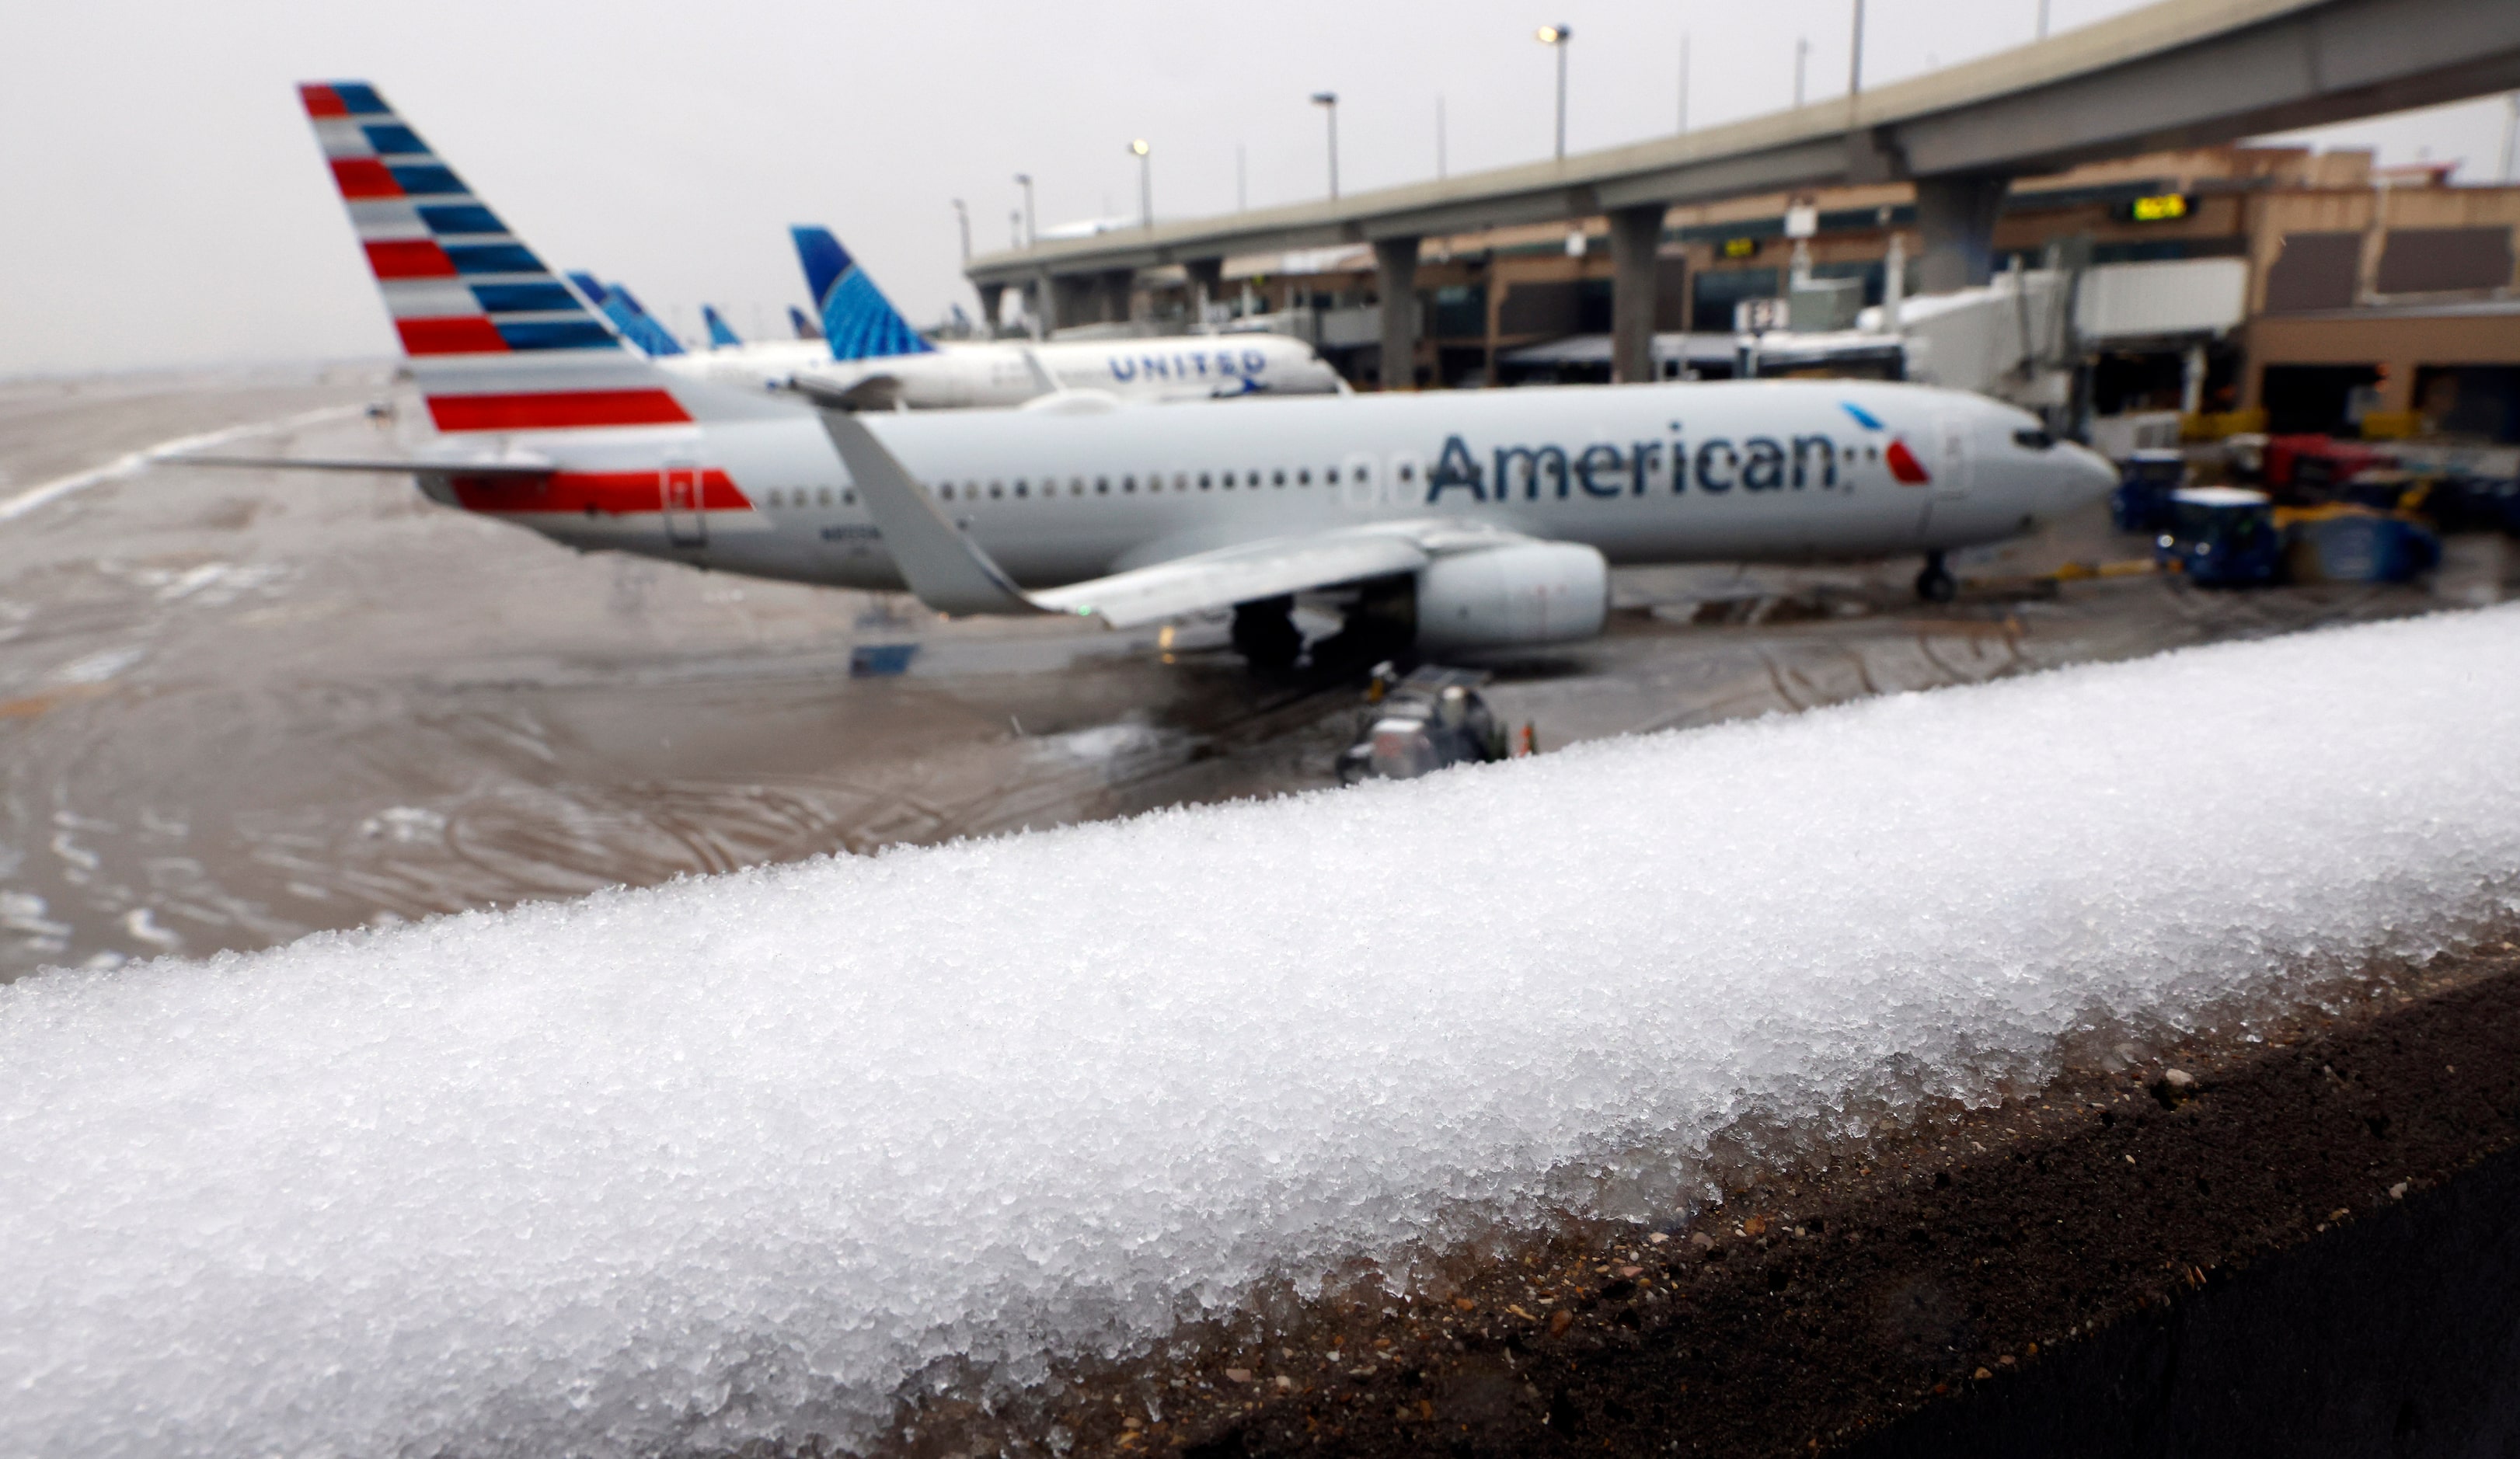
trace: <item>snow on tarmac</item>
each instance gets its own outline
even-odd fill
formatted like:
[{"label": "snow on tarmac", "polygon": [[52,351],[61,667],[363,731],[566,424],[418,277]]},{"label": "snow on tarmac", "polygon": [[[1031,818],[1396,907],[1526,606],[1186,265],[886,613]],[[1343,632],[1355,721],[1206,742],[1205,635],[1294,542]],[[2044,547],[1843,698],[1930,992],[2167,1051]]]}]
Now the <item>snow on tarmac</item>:
[{"label": "snow on tarmac", "polygon": [[621,1454],[809,1434],[868,1437],[902,1377],[937,1354],[968,1353],[1021,1382],[1058,1350],[1126,1348],[1274,1271],[1298,1277],[1361,1254],[1396,1263],[1465,1212],[1537,1221],[1567,1201],[1602,1214],[1666,1216],[1698,1190],[1707,1139],[1730,1126],[1987,1093],[2053,1059],[2057,1037],[2095,1013],[2179,1020],[2232,995],[2279,995],[2306,964],[2437,946],[2513,908],[2520,857],[2520,609],[2338,631],[1618,743],[1400,784],[755,872],[303,943],[261,954],[33,977],[0,994],[0,1452],[61,1456],[359,1452]]}]

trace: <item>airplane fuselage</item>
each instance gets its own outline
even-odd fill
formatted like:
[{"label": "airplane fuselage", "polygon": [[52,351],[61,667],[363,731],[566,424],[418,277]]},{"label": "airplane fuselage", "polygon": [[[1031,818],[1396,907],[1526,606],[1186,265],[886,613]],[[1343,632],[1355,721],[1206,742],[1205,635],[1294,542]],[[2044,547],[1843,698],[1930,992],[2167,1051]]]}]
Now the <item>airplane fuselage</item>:
[{"label": "airplane fuselage", "polygon": [[[1757,381],[1252,400],[1166,407],[879,414],[862,418],[908,469],[1016,583],[1046,588],[1225,546],[1380,520],[1452,518],[1597,548],[1612,563],[1853,558],[1944,550],[2005,539],[2105,491],[2114,477],[2102,460],[2077,447],[2048,444],[2029,414],[1983,397],[1917,386],[1846,381]],[[898,589],[902,580],[819,422],[801,407],[736,421],[513,440],[560,464],[548,481],[433,483],[432,494],[583,549],[638,553],[753,576],[861,589]]]},{"label": "airplane fuselage", "polygon": [[1137,402],[1177,402],[1258,394],[1328,394],[1340,390],[1337,374],[1302,342],[1280,334],[1238,333],[1110,340],[1030,342],[1013,340],[946,343],[930,353],[834,361],[820,341],[774,341],[677,357],[658,362],[669,374],[750,389],[785,390],[801,371],[836,389],[880,375],[896,380],[902,403],[912,410],[1013,407],[1053,390],[1098,390]]}]

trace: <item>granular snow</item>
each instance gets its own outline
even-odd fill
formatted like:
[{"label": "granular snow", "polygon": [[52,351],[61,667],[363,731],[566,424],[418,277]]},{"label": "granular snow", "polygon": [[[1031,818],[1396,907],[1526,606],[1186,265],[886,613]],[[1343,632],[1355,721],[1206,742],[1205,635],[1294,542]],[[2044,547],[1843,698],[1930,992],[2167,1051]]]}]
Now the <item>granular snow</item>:
[{"label": "granular snow", "polygon": [[2279,995],[2305,964],[2430,947],[2511,907],[2520,856],[2520,610],[2310,635],[1582,749],[1427,779],[863,859],[838,859],[303,943],[259,954],[40,976],[0,990],[0,1443],[15,1455],[523,1452],[608,1455],[818,1434],[865,1439],[906,1373],[954,1352],[1022,1381],[1060,1351],[1126,1349],[1277,1273],[1299,1281],[1360,1256],[1398,1263],[1463,1213],[1534,1222],[1569,1201],[1598,1215],[1668,1215],[1703,1183],[1708,1140],[1729,1128],[1988,1092],[2052,1059],[2058,1038],[2094,1013],[2174,1021],[2235,994]]}]

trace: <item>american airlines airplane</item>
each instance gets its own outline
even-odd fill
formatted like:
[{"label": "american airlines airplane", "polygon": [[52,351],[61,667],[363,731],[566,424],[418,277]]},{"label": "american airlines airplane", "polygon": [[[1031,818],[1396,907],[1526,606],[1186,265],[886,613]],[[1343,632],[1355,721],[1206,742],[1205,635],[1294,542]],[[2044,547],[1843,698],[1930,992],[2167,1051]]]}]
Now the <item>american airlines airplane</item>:
[{"label": "american airlines airplane", "polygon": [[818,226],[795,226],[790,234],[821,320],[822,341],[773,341],[682,358],[669,368],[707,380],[773,392],[801,387],[808,376],[816,388],[878,407],[919,410],[1015,406],[1062,390],[1101,390],[1125,400],[1166,402],[1259,395],[1343,393],[1347,385],[1308,345],[1285,336],[1261,332],[1091,341],[985,341],[931,343],[911,327],[832,233]]},{"label": "american airlines airplane", "polygon": [[1296,595],[1339,604],[1378,641],[1452,651],[1579,641],[1603,628],[1610,563],[1926,555],[1919,592],[1947,598],[1946,550],[2003,539],[2108,492],[2115,473],[2092,452],[2050,440],[2028,413],[1974,395],[1908,385],[1827,380],[1577,387],[1136,406],[1100,392],[1057,391],[1022,409],[941,414],[853,411],[840,389],[818,408],[698,379],[630,350],[365,84],[341,82],[300,90],[442,443],[417,460],[226,464],[410,472],[432,500],[512,522],[577,549],[628,552],[763,577],[866,589],[907,589],[946,613],[1075,614],[1122,628],[1231,607],[1236,646],[1259,665],[1290,663],[1305,645],[1288,615]]}]

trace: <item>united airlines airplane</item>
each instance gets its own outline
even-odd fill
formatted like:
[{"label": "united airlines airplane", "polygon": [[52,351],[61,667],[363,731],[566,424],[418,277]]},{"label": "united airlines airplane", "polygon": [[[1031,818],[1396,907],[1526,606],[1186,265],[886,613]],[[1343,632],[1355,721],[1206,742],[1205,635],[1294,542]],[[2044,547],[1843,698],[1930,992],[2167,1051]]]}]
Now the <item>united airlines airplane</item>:
[{"label": "united airlines airplane", "polygon": [[690,377],[633,351],[363,83],[303,86],[302,95],[442,443],[418,460],[233,463],[411,473],[433,500],[513,522],[577,549],[623,551],[757,576],[866,589],[907,589],[947,613],[1081,614],[1119,628],[1232,607],[1237,645],[1257,663],[1289,662],[1303,645],[1287,614],[1297,594],[1345,605],[1355,623],[1445,651],[1582,640],[1603,627],[1609,563],[1926,555],[1920,593],[1949,597],[1946,550],[2003,539],[2108,492],[2115,475],[2092,452],[2052,441],[2028,413],[1977,396],[1917,386],[1839,381],[1646,384],[1136,406],[1100,392],[1055,391],[1023,409],[942,414],[854,411],[843,387],[818,408]]},{"label": "united airlines airplane", "polygon": [[671,368],[698,378],[752,389],[788,390],[806,383],[875,405],[919,410],[1014,406],[1062,390],[1097,389],[1130,401],[1167,402],[1248,396],[1344,392],[1345,382],[1308,345],[1283,335],[1257,333],[1086,341],[990,341],[931,343],[911,327],[832,233],[819,226],[796,226],[790,234],[821,320],[820,341],[777,341],[707,352],[679,360]]}]

